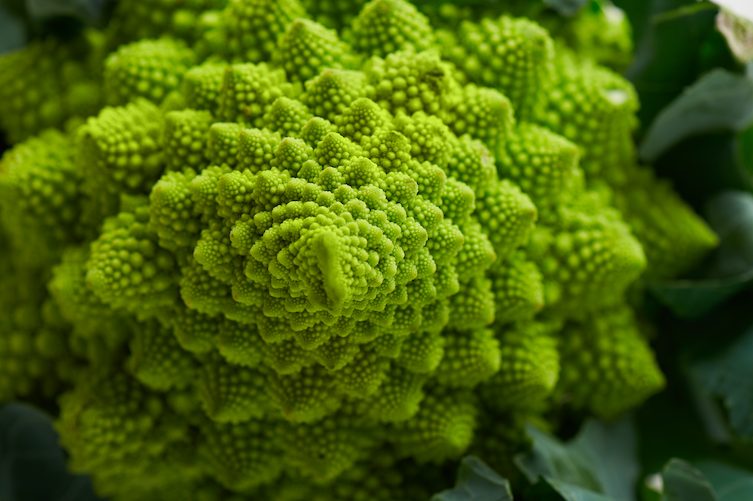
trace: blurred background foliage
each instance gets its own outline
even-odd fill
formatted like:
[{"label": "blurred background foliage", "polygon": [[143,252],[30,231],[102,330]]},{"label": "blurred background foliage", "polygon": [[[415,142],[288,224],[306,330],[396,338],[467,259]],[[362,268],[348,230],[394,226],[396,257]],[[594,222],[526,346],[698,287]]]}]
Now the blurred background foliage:
[{"label": "blurred background foliage", "polygon": [[[624,73],[638,91],[641,102],[636,140],[643,163],[653,165],[661,177],[670,178],[682,197],[707,219],[722,240],[719,248],[701,267],[682,279],[647,284],[653,294],[644,311],[655,329],[652,344],[668,381],[667,389],[615,424],[564,416],[556,438],[530,424],[527,431],[533,445],[531,452],[514,459],[529,484],[515,493],[515,499],[586,501],[740,501],[753,499],[753,268],[753,45],[753,14],[744,11],[746,2],[679,0],[611,0],[627,16],[632,27],[635,57]],[[0,407],[0,501],[82,501],[95,499],[88,478],[66,474],[64,454],[45,412],[21,403]],[[33,39],[46,36],[71,37],[87,26],[104,27],[114,6],[111,0],[0,0],[0,53],[20,48]],[[505,501],[514,499],[509,482],[471,455],[458,465],[456,486],[437,493],[431,501]],[[554,15],[575,16],[584,8],[596,11],[612,6],[607,0],[539,0]],[[485,8],[496,0],[423,0]]]}]

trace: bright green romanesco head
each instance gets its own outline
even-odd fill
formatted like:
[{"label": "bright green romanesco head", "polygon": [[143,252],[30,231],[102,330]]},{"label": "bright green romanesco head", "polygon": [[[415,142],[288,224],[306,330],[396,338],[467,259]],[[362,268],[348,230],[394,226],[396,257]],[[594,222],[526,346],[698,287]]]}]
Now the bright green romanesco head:
[{"label": "bright green romanesco head", "polygon": [[[565,405],[611,419],[662,388],[664,381],[624,295],[639,277],[668,278],[690,270],[716,245],[716,237],[669,188],[636,163],[631,135],[637,103],[633,89],[623,78],[557,43],[539,23],[500,12],[481,19],[467,8],[417,8],[405,1],[273,0],[192,1],[161,6],[122,0],[107,31],[89,50],[95,71],[83,79],[78,64],[32,47],[0,60],[14,77],[0,91],[16,98],[0,101],[0,125],[16,145],[0,162],[0,400],[61,393],[58,427],[73,470],[91,474],[98,493],[119,500],[273,499],[278,501],[413,500],[427,497],[420,484],[432,478],[424,463],[444,463],[472,450],[509,473],[512,456],[528,447],[523,423],[556,416]],[[68,133],[41,130],[68,122]],[[24,78],[30,63],[50,59]],[[33,78],[61,83],[36,88]],[[428,18],[454,31],[434,30]],[[97,89],[86,101],[86,84]]]}]

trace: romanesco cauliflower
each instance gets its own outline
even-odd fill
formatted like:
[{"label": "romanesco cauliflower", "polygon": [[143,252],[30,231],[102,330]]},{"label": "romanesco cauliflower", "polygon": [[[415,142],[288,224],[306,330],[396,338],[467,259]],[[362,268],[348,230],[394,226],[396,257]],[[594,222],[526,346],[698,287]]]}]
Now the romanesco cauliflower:
[{"label": "romanesco cauliflower", "polygon": [[[453,7],[415,6],[403,0],[359,2],[276,0],[197,1],[178,3],[123,1],[106,31],[71,42],[47,41],[0,58],[0,126],[15,145],[0,160],[0,399],[59,396],[58,430],[74,471],[91,474],[98,493],[117,499],[413,500],[427,496],[422,487],[433,472],[423,464],[446,462],[472,450],[509,475],[512,455],[526,447],[523,423],[568,406],[611,419],[661,389],[665,383],[625,292],[643,277],[673,277],[692,269],[716,244],[716,236],[648,167],[638,166],[631,137],[638,101],[629,83],[589,57],[619,66],[620,56],[582,47],[600,38],[573,38],[543,17],[511,17],[521,11],[476,14]],[[537,20],[558,34],[556,42]]]}]

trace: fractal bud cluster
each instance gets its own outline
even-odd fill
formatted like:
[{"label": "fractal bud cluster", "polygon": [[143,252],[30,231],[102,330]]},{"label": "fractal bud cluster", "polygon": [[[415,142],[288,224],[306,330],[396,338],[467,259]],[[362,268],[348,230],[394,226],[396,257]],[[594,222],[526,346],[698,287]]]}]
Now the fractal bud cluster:
[{"label": "fractal bud cluster", "polygon": [[56,426],[73,471],[91,475],[97,492],[114,500],[424,500],[437,466],[473,451],[503,473],[510,473],[512,455],[526,449],[525,422],[551,422],[563,408],[612,419],[664,387],[639,313],[644,280],[673,278],[691,269],[715,247],[718,239],[667,184],[637,162],[633,141],[638,101],[632,86],[611,69],[624,66],[629,35],[604,19],[557,20],[547,13],[518,18],[526,2],[484,9],[414,5],[403,0],[347,1],[250,0],[171,2],[120,0],[108,28],[65,41],[47,39],[0,58],[0,127],[13,144],[0,163],[0,399],[54,400],[60,406]]}]

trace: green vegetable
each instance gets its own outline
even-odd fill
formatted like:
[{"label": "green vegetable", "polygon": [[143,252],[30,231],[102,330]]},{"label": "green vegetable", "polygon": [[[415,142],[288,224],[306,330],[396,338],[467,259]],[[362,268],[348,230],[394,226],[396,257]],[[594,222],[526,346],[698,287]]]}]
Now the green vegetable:
[{"label": "green vegetable", "polygon": [[631,136],[638,104],[631,84],[590,58],[589,37],[553,40],[546,28],[549,13],[532,20],[512,17],[516,10],[436,24],[430,6],[383,0],[366,3],[233,0],[225,2],[120,2],[107,29],[82,54],[71,52],[79,40],[35,45],[0,58],[0,125],[15,145],[0,161],[0,398],[58,398],[61,412],[56,425],[73,471],[91,474],[97,493],[115,500],[144,499],[406,500],[426,498],[427,463],[440,464],[472,451],[507,475],[514,455],[528,448],[524,427],[567,406],[609,418],[617,417],[665,385],[626,291],[642,277],[674,278],[696,266],[716,244],[716,235],[646,166],[638,166]]}]

